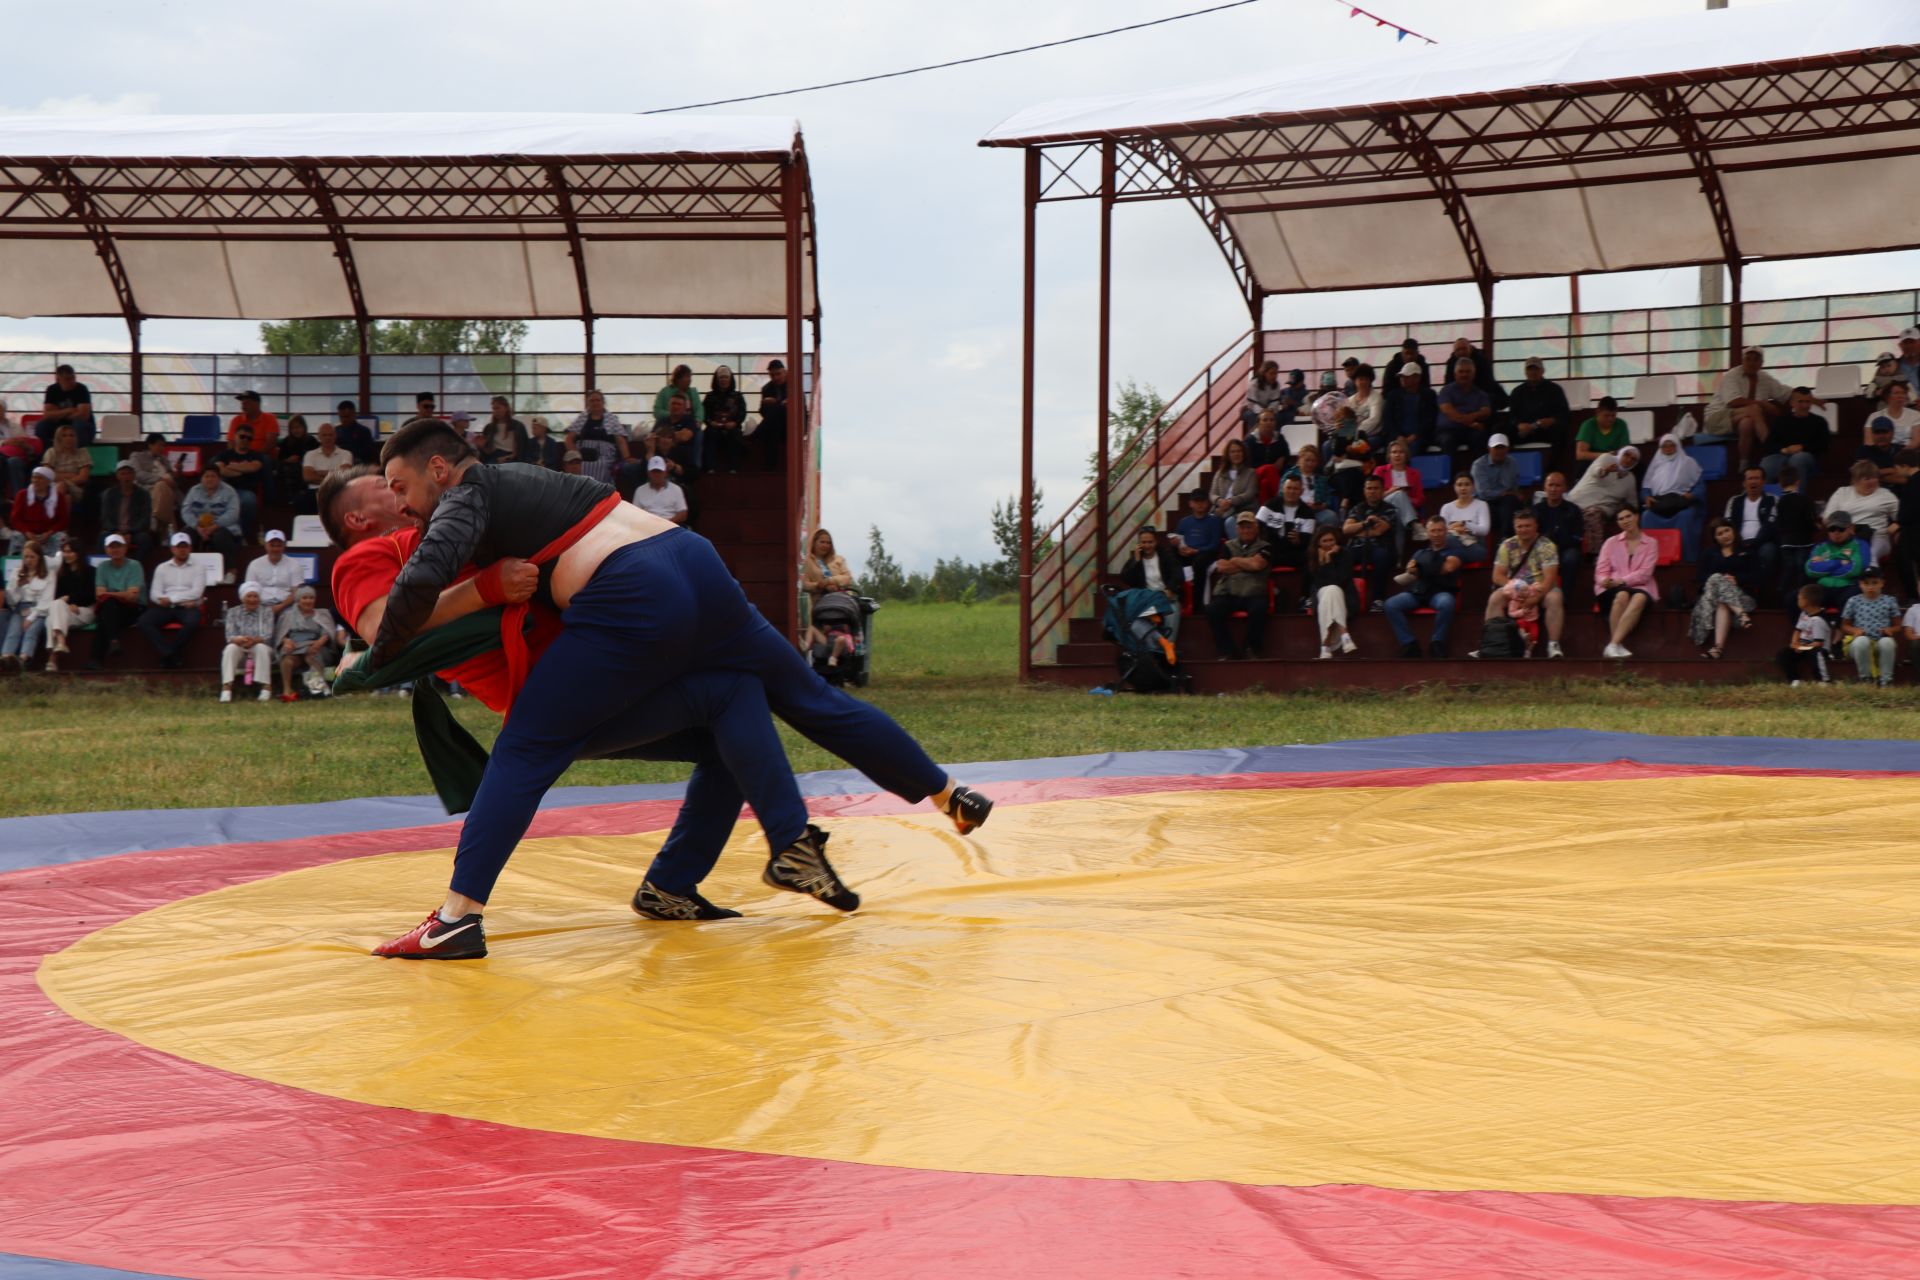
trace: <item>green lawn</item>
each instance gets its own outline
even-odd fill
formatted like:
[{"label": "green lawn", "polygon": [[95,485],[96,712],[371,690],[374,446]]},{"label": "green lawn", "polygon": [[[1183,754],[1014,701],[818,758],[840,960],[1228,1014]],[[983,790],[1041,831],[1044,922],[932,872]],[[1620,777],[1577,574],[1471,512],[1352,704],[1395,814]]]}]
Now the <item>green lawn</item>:
[{"label": "green lawn", "polygon": [[[1011,606],[887,605],[876,619],[875,680],[866,695],[902,722],[939,760],[956,762],[1142,749],[1271,745],[1433,731],[1570,727],[1675,734],[1775,735],[1820,738],[1904,738],[1914,735],[1916,701],[1911,690],[1789,689],[1779,684],[1686,688],[1648,682],[1544,681],[1535,686],[1391,693],[1098,698],[1076,690],[1019,687],[1014,678],[1016,615]],[[427,791],[404,700],[360,697],[297,705],[217,704],[213,680],[191,695],[27,675],[0,684],[0,761],[8,781],[0,816],[94,809],[274,804]],[[684,767],[589,761],[570,770],[564,783],[587,784],[676,780]],[[840,763],[785,732],[795,770],[831,769]],[[484,743],[497,725],[486,710],[466,701],[458,712]]]}]

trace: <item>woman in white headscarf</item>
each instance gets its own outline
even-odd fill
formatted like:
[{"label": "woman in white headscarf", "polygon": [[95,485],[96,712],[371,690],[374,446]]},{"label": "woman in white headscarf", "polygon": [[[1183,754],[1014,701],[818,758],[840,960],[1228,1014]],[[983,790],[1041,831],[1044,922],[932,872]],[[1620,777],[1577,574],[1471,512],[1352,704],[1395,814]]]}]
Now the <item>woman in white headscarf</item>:
[{"label": "woman in white headscarf", "polygon": [[1581,479],[1567,495],[1566,500],[1581,509],[1585,531],[1585,547],[1594,555],[1614,531],[1614,518],[1621,509],[1628,507],[1638,508],[1637,485],[1633,473],[1641,455],[1636,447],[1629,445],[1616,452],[1602,454],[1594,459]]},{"label": "woman in white headscarf", "polygon": [[1661,437],[1642,484],[1642,527],[1647,529],[1672,528],[1681,532],[1682,559],[1692,563],[1698,560],[1698,541],[1704,516],[1704,499],[1693,492],[1702,475],[1700,465],[1682,449],[1678,438],[1670,434]]}]

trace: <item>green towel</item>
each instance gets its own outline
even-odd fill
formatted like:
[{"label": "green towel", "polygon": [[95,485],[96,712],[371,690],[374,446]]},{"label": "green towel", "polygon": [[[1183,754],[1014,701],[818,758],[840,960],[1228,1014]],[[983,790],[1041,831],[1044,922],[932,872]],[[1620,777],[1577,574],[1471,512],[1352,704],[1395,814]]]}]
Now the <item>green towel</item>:
[{"label": "green towel", "polygon": [[471,805],[488,761],[488,754],[457,720],[432,683],[433,673],[500,647],[501,609],[494,608],[467,615],[449,624],[415,636],[390,662],[371,672],[359,664],[339,675],[332,688],[335,695],[413,684],[412,713],[418,746],[435,790],[449,814],[465,813]]}]

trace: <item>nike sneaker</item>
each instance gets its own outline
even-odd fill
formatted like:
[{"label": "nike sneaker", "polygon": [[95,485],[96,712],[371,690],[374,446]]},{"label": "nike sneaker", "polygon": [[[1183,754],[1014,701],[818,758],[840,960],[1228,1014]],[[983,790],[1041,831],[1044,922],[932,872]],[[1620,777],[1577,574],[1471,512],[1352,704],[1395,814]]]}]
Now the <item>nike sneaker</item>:
[{"label": "nike sneaker", "polygon": [[956,785],[950,793],[944,810],[953,822],[960,834],[968,834],[986,822],[993,807],[993,802],[985,796],[967,787]]},{"label": "nike sneaker", "polygon": [[446,960],[483,958],[488,954],[481,914],[470,913],[451,923],[443,921],[436,910],[412,930],[374,949],[372,955],[393,958]]},{"label": "nike sneaker", "polygon": [[801,839],[771,858],[763,871],[763,882],[771,887],[809,895],[838,910],[853,912],[860,904],[859,895],[847,888],[837,875],[824,854],[828,834],[810,823]]},{"label": "nike sneaker", "polygon": [[643,882],[632,899],[632,909],[642,917],[653,920],[712,920],[741,917],[742,912],[714,905],[695,890],[684,894],[676,894],[660,889],[649,880]]}]

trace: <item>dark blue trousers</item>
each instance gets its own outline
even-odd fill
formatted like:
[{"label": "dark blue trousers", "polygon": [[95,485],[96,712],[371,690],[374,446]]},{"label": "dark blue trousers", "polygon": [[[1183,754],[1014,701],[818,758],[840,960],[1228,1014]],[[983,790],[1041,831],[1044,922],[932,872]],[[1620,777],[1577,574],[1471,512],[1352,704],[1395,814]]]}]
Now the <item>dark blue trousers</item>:
[{"label": "dark blue trousers", "polygon": [[[945,773],[891,717],[822,681],[800,653],[752,607],[708,541],[686,529],[676,529],[621,549],[608,558],[562,614],[563,631],[535,665],[499,737],[462,831],[451,889],[484,903],[549,787],[597,735],[615,735],[619,721],[647,722],[660,698],[696,672],[730,672],[757,678],[772,713],[891,792],[916,802],[945,786]],[[775,737],[771,756],[726,764],[741,781],[787,766]]]}]

